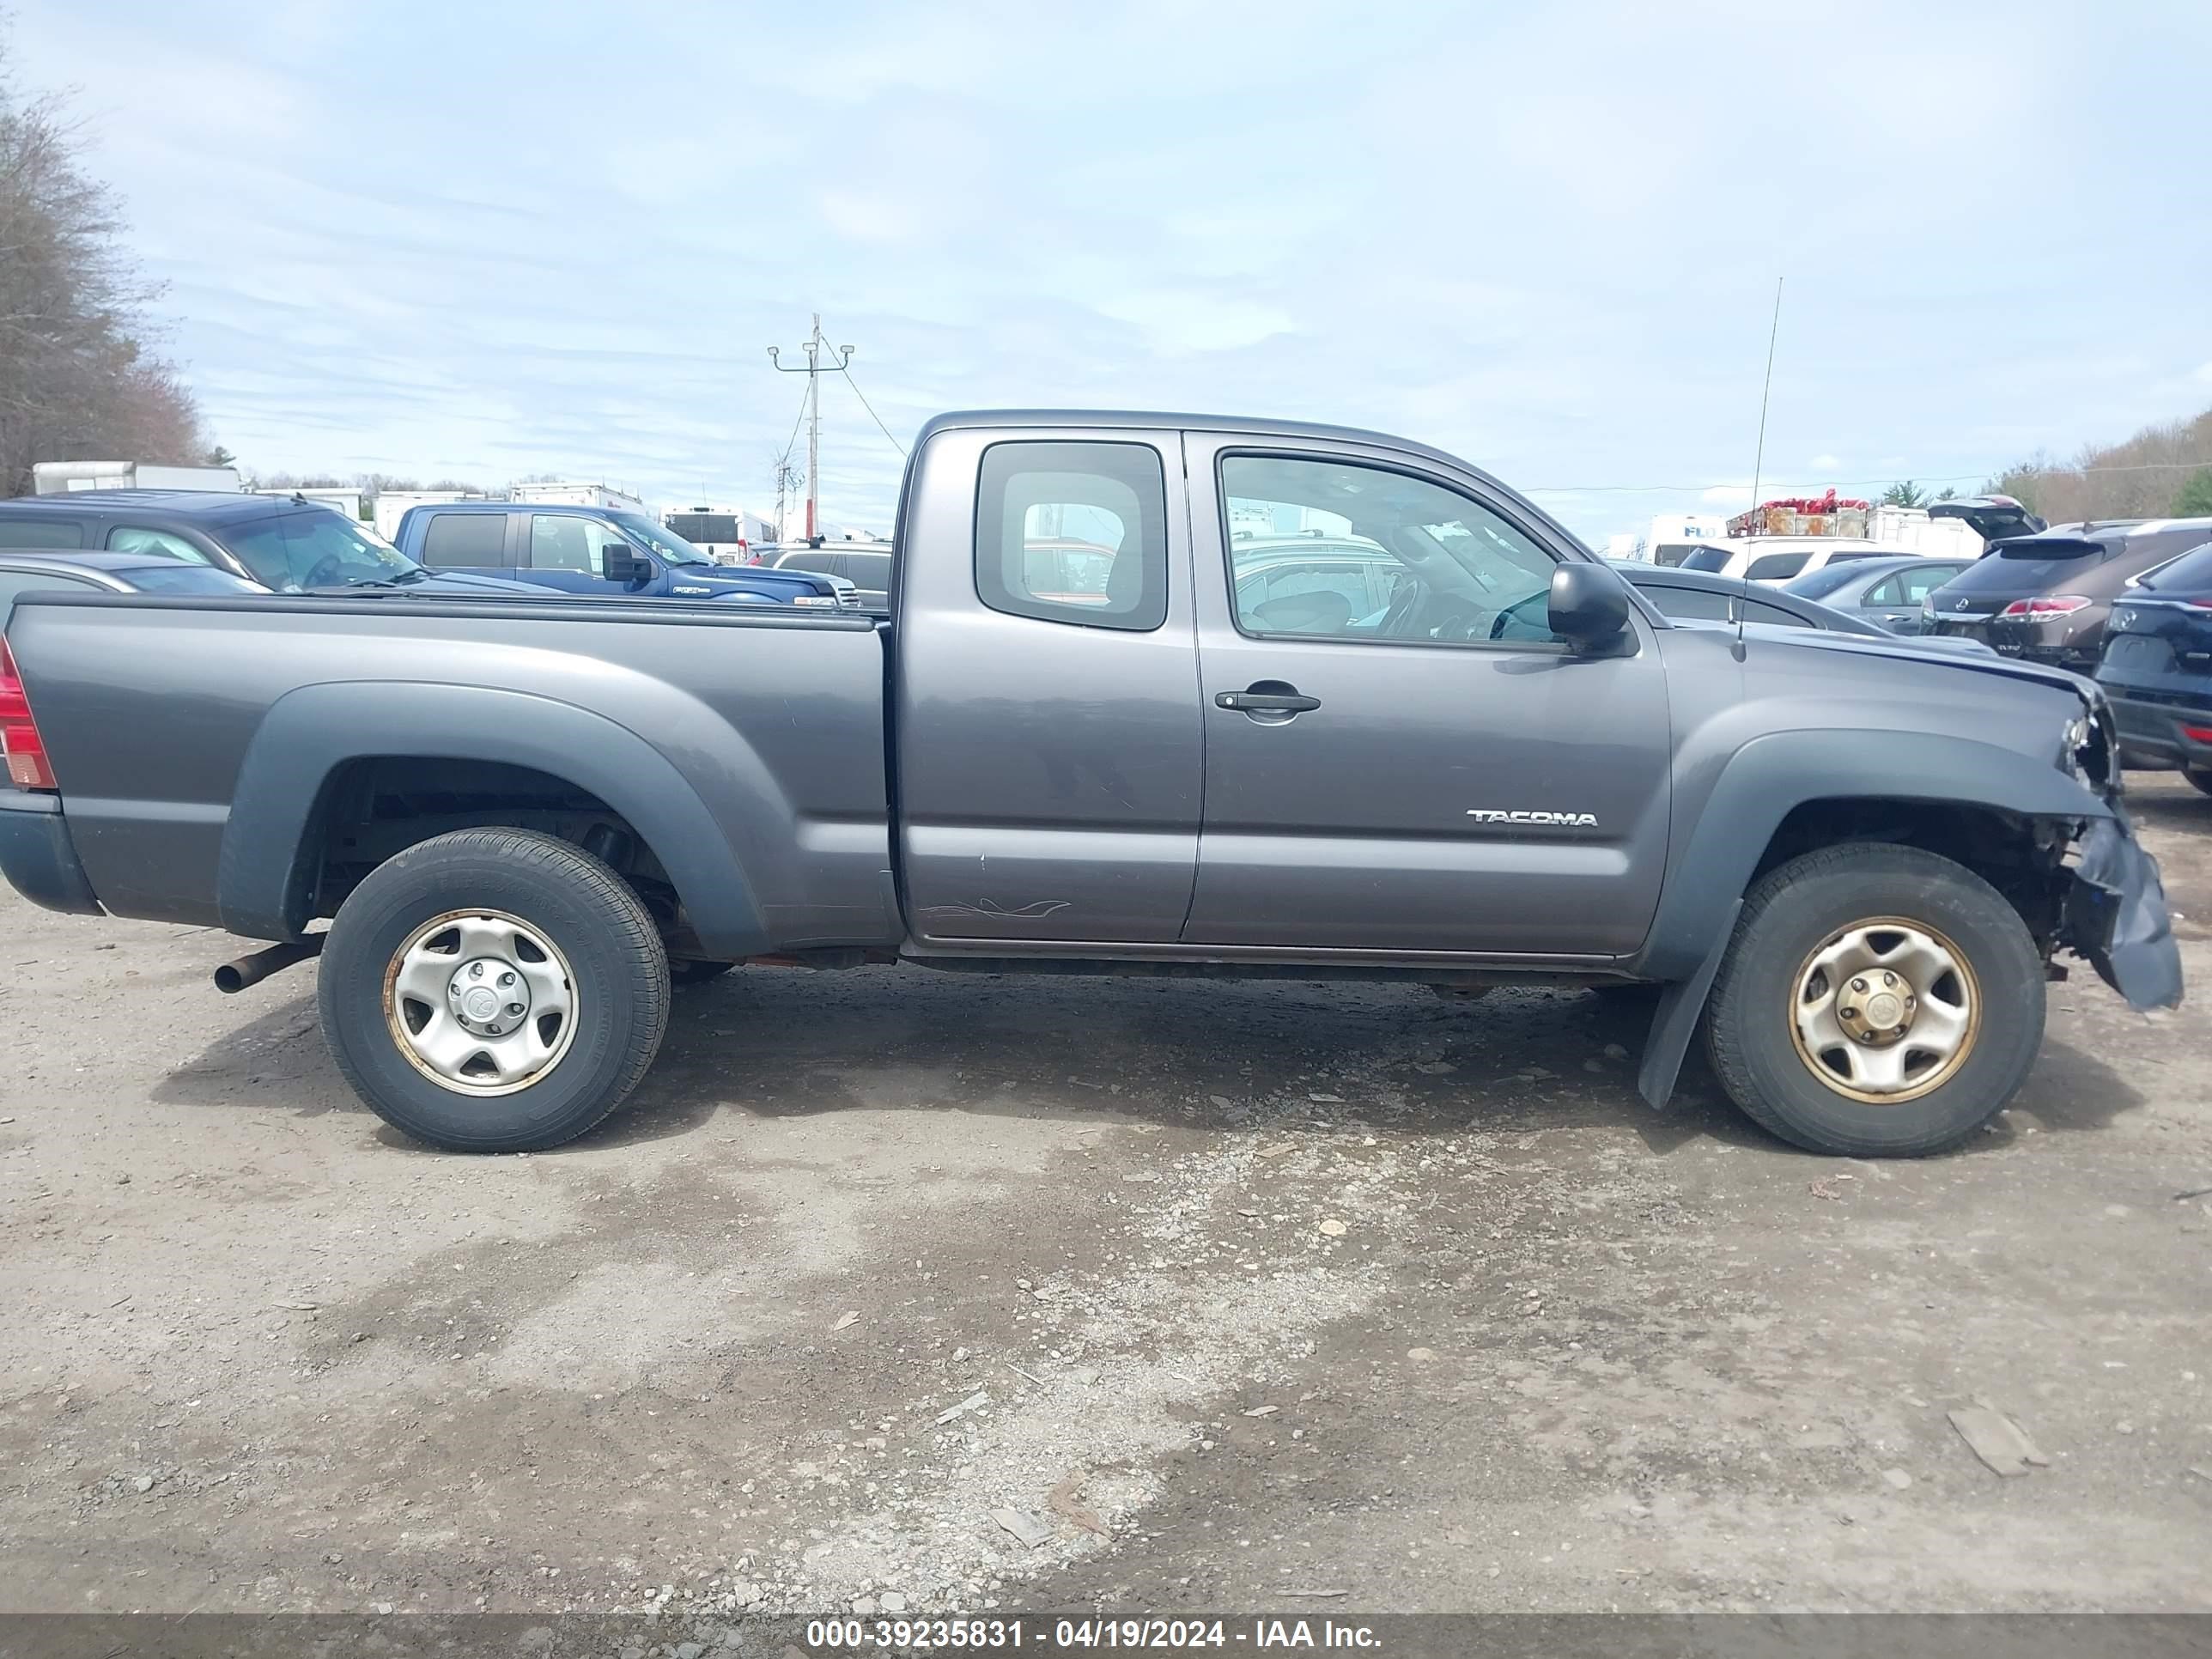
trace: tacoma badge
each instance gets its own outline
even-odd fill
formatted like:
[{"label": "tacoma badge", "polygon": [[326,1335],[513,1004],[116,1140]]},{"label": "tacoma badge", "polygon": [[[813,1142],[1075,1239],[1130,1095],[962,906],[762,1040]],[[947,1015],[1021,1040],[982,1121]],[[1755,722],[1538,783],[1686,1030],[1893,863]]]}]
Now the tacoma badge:
[{"label": "tacoma badge", "polygon": [[1486,809],[1467,809],[1467,815],[1482,824],[1520,824],[1577,828],[1597,828],[1597,819],[1594,814],[1540,811],[1506,811]]}]

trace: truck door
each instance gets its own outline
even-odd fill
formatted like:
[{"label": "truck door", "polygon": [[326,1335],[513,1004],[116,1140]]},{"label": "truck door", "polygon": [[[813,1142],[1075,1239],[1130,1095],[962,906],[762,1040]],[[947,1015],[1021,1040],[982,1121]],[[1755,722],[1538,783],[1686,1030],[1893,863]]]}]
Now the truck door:
[{"label": "truck door", "polygon": [[[1655,912],[1666,848],[1671,748],[1664,671],[1640,617],[1633,653],[1605,658],[1572,656],[1546,623],[1550,574],[1566,551],[1550,528],[1479,482],[1385,448],[1188,434],[1206,769],[1199,869],[1186,942],[1325,951],[1609,957],[1637,949]],[[1370,608],[1361,588],[1340,583],[1297,593],[1251,577],[1281,568],[1302,544],[1327,548],[1332,561],[1364,550],[1389,597]]]},{"label": "truck door", "polygon": [[1202,766],[1186,511],[1176,434],[1115,429],[1038,428],[1008,433],[954,428],[933,435],[917,459],[906,493],[894,725],[904,896],[909,927],[920,941],[1175,942],[1188,911],[1195,864]]}]

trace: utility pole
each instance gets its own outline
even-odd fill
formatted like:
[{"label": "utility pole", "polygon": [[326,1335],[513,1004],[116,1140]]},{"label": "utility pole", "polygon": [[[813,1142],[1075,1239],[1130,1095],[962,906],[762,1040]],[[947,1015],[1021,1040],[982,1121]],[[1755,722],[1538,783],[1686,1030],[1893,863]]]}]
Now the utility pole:
[{"label": "utility pole", "polygon": [[[806,540],[811,545],[819,540],[818,501],[819,409],[818,376],[822,371],[821,357],[825,346],[818,313],[812,315],[811,334],[803,347],[808,362],[805,369],[781,365],[777,347],[767,348],[773,367],[783,373],[805,373],[808,377],[805,419],[808,430],[808,456],[806,473]],[[829,367],[830,372],[842,372],[849,362],[854,349],[848,344],[840,349],[841,355]]]}]

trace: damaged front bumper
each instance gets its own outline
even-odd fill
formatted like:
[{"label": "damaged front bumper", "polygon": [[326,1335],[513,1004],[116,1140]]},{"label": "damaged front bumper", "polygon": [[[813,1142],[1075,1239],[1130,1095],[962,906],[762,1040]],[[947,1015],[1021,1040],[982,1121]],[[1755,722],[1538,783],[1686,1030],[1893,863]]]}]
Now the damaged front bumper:
[{"label": "damaged front bumper", "polygon": [[2091,963],[2101,978],[2137,1011],[2178,1006],[2184,997],[2181,963],[2156,860],[2141,847],[2117,799],[2108,817],[2091,820],[2079,839],[2076,861],[2067,869],[2071,878],[2064,896],[2058,942]]}]

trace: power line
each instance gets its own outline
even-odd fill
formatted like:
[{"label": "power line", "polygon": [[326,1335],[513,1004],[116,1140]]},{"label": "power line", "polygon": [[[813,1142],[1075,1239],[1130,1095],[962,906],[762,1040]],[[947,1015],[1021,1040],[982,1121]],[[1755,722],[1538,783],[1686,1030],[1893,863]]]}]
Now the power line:
[{"label": "power line", "polygon": [[879,428],[904,458],[908,456],[907,447],[895,435],[873,409],[850,374],[848,367],[841,370],[851,388]]}]

